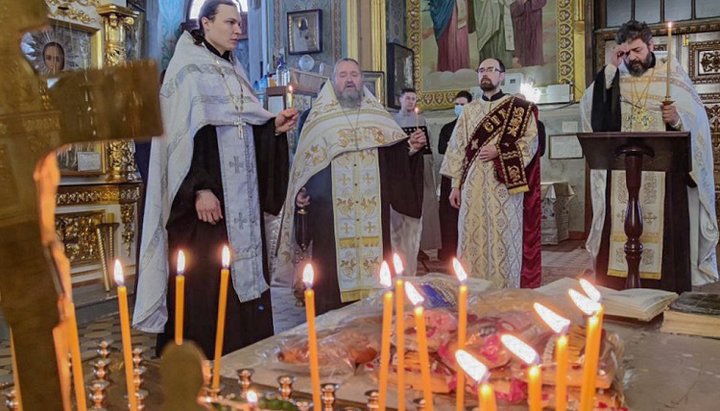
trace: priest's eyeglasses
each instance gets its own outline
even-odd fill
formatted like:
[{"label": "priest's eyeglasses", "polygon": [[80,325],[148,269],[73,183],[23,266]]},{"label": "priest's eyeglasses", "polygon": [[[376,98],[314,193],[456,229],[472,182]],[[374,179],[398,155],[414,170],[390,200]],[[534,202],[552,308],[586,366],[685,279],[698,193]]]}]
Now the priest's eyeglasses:
[{"label": "priest's eyeglasses", "polygon": [[503,72],[500,68],[492,67],[485,68],[481,67],[482,68],[478,68],[477,71],[480,74],[490,73],[499,72],[497,73]]}]

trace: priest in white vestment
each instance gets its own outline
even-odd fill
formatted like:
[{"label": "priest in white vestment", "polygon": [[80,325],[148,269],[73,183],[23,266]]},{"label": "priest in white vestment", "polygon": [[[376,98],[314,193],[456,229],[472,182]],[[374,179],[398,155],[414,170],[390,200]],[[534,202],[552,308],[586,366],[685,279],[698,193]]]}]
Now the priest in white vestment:
[{"label": "priest in white vestment", "polygon": [[[644,232],[640,239],[644,248],[640,265],[640,276],[643,286],[680,292],[690,290],[693,285],[701,285],[718,280],[716,253],[718,234],[715,206],[712,148],[708,118],[704,106],[689,78],[676,59],[657,58],[654,52],[652,33],[646,24],[631,20],[622,26],[616,36],[617,44],[610,61],[598,75],[582,99],[581,112],[583,131],[686,131],[690,133],[691,173],[643,172],[640,199],[643,214]],[[591,177],[593,220],[586,247],[592,254],[598,281],[614,288],[622,288],[628,272],[623,249],[626,238],[623,227],[627,196],[624,171],[607,172],[602,170],[592,170]],[[669,66],[670,96],[674,103],[663,107]]]},{"label": "priest in white vestment", "polygon": [[483,94],[482,98],[465,105],[449,143],[440,172],[452,179],[452,189],[449,200],[454,207],[459,208],[458,245],[458,256],[469,275],[490,280],[497,287],[520,288],[521,272],[523,265],[523,205],[524,195],[529,189],[526,173],[526,168],[536,154],[538,146],[535,106],[525,100],[503,93],[500,88],[504,75],[504,65],[498,59],[486,59],[478,67],[478,76]]}]

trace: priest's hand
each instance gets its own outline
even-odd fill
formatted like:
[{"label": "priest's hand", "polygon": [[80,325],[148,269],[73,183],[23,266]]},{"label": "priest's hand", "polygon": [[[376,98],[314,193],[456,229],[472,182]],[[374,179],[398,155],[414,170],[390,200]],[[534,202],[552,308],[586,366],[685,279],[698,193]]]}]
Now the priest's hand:
[{"label": "priest's hand", "polygon": [[305,187],[301,188],[296,197],[296,206],[302,208],[306,207],[310,205],[310,197],[307,193]]},{"label": "priest's hand", "polygon": [[460,188],[452,188],[449,198],[450,205],[455,208],[458,209],[460,208],[461,198]]},{"label": "priest's hand", "polygon": [[427,139],[425,134],[422,130],[418,128],[411,134],[409,140],[410,148],[412,153],[416,152],[424,148],[427,144]]},{"label": "priest's hand", "polygon": [[200,190],[196,192],[196,198],[195,205],[198,218],[202,221],[214,225],[222,219],[223,217],[220,203],[218,199],[211,190]]},{"label": "priest's hand", "polygon": [[622,62],[624,61],[624,57],[628,54],[629,48],[627,44],[623,43],[615,47],[611,53],[610,59],[610,63],[616,67],[619,67]]},{"label": "priest's hand", "polygon": [[680,127],[681,123],[680,117],[678,113],[677,108],[674,104],[667,105],[661,105],[662,115],[663,121],[668,124],[672,128],[678,130]]},{"label": "priest's hand", "polygon": [[481,161],[487,162],[492,160],[499,156],[499,152],[494,144],[487,144],[481,148],[478,157]]},{"label": "priest's hand", "polygon": [[286,132],[293,128],[296,124],[299,117],[299,113],[297,109],[293,108],[291,108],[280,111],[275,118],[275,128],[276,134],[281,134]]}]

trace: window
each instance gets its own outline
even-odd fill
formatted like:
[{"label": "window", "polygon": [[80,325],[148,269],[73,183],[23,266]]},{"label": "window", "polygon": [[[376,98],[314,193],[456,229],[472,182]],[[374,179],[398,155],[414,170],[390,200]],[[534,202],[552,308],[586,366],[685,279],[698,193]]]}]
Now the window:
[{"label": "window", "polygon": [[[192,0],[188,17],[188,19],[197,19],[199,13],[201,8],[205,1],[206,0]],[[241,7],[241,12],[248,12],[248,0],[232,0],[236,3]]]}]

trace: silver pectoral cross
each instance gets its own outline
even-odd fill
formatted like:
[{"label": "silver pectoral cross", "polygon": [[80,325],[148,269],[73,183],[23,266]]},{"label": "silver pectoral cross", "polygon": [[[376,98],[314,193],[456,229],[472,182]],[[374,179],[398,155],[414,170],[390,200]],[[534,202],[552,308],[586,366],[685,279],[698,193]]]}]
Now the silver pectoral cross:
[{"label": "silver pectoral cross", "polygon": [[237,128],[238,126],[238,135],[240,139],[244,139],[245,136],[244,129],[247,123],[245,121],[241,120],[236,120],[234,124]]}]

